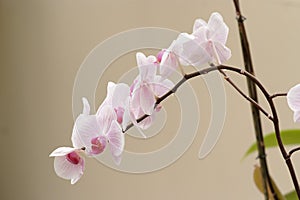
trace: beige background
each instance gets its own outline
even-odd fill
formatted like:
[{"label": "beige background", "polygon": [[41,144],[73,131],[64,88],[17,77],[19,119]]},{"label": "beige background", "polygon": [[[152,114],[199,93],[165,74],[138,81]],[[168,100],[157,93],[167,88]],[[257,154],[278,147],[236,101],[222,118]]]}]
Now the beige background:
[{"label": "beige background", "polygon": [[[99,43],[112,35],[132,28],[152,26],[169,28],[184,32],[189,32],[195,19],[200,17],[208,20],[211,11],[221,12],[230,29],[228,44],[234,54],[228,64],[241,66],[242,62],[234,10],[232,2],[223,0],[192,0],[188,1],[170,0],[123,0],[76,1],[72,0],[0,0],[0,56],[1,75],[0,79],[1,95],[0,141],[1,157],[0,199],[15,200],[19,199],[28,200],[72,199],[76,200],[91,199],[214,199],[242,199],[247,200],[262,199],[252,180],[253,165],[257,163],[253,154],[241,163],[242,156],[254,139],[248,103],[241,99],[233,89],[226,85],[228,112],[223,134],[214,151],[204,160],[198,160],[197,156],[199,148],[208,127],[210,114],[209,99],[204,83],[201,79],[191,81],[197,92],[202,119],[197,136],[190,149],[175,164],[156,172],[139,175],[120,173],[104,166],[95,160],[87,159],[86,171],[81,180],[75,185],[57,177],[53,169],[53,159],[48,157],[49,153],[58,146],[71,146],[70,136],[73,124],[72,111],[72,89],[77,71],[86,55]],[[271,92],[286,91],[299,81],[300,8],[300,2],[295,0],[242,1],[242,8],[248,19],[246,23],[251,45],[257,75]],[[166,144],[172,137],[172,123],[178,119],[175,115],[169,118],[167,129],[162,133],[148,142],[139,140],[128,139],[126,149],[155,150],[156,146]],[[276,148],[268,152],[271,173],[283,191],[287,193],[292,187],[287,172]],[[300,127],[292,122],[292,114],[283,98],[276,100],[280,114],[282,128]],[[99,84],[96,101],[98,106],[105,95],[106,82],[116,73],[121,62],[116,61],[105,75]],[[126,66],[135,66],[133,53],[122,58]],[[176,101],[171,98],[164,103],[168,111],[176,107]],[[233,76],[242,88],[246,88],[244,79]],[[264,132],[272,131],[269,121],[264,121]],[[300,155],[295,155],[296,167],[300,167]]]}]

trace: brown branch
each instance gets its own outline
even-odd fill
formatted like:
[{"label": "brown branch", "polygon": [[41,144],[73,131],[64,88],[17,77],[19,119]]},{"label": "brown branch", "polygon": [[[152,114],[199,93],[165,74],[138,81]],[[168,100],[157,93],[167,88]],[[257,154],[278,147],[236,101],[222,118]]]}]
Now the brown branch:
[{"label": "brown branch", "polygon": [[[263,85],[255,76],[244,70],[231,66],[219,65],[221,66],[214,66],[195,72],[186,75],[169,91],[166,94],[159,98],[157,100],[154,108],[164,100],[172,94],[176,92],[179,87],[188,80],[208,73],[214,71],[218,71],[222,73],[225,77],[225,78],[233,87],[235,89],[248,101],[255,106],[258,104],[257,109],[264,113],[267,113],[259,104],[252,99],[247,97],[229,78],[223,70],[227,70],[243,75],[256,85],[260,90],[263,94],[267,101],[271,109],[273,117],[269,117],[272,115],[265,114],[268,118],[273,124],[275,130],[277,142],[283,157],[285,160],[295,187],[297,194],[300,194],[299,186],[298,182],[292,162],[289,155],[286,151],[281,138],[279,126],[279,122],[277,112],[273,100],[272,95],[267,91]],[[144,115],[136,120],[138,124],[150,115]],[[130,123],[123,132],[125,133],[127,131],[134,125]],[[265,158],[265,154],[259,154],[259,159]],[[272,194],[274,199],[278,198],[275,192]],[[268,186],[271,187],[271,185]]]},{"label": "brown branch", "polygon": [[[255,132],[257,142],[258,154],[259,159],[261,167],[261,172],[263,179],[263,184],[265,199],[267,200],[269,199],[268,194],[267,185],[267,181],[274,199],[278,199],[273,186],[269,173],[268,166],[266,158],[265,148],[263,134],[261,120],[258,108],[252,104],[251,106],[253,121]],[[240,7],[239,0],[233,0],[236,12],[236,17],[238,24],[240,36],[241,45],[243,54],[243,58],[246,71],[254,75],[254,71],[249,44],[244,23],[245,17],[242,15]],[[258,103],[257,93],[255,84],[247,77],[247,82],[249,95],[254,101]]]}]

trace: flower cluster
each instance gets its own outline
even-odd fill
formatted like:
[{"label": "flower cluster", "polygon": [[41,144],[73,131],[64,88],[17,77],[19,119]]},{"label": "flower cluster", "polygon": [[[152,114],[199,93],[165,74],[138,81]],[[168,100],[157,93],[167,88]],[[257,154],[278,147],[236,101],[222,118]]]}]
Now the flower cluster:
[{"label": "flower cluster", "polygon": [[[87,99],[83,98],[83,111],[77,118],[74,124],[71,140],[74,147],[61,147],[53,151],[49,156],[54,157],[54,168],[57,175],[65,179],[70,179],[72,184],[76,183],[83,174],[85,161],[81,154],[84,154],[90,157],[96,156],[102,153],[109,147],[113,159],[116,164],[120,164],[121,158],[125,143],[124,133],[127,126],[131,123],[137,127],[142,129],[146,129],[150,127],[154,120],[155,114],[161,110],[161,105],[157,104],[157,99],[165,94],[174,87],[174,83],[169,80],[170,75],[179,67],[189,65],[197,67],[211,63],[219,64],[229,59],[231,55],[231,51],[225,45],[228,34],[228,27],[224,22],[222,16],[218,13],[213,13],[207,23],[201,19],[195,20],[192,34],[182,33],[173,41],[169,48],[161,50],[156,56],[151,55],[147,57],[142,53],[137,53],[136,57],[139,73],[130,86],[126,84],[109,82],[107,88],[107,96],[94,115],[90,113],[90,106]],[[138,123],[137,119],[145,115],[149,116]]]}]

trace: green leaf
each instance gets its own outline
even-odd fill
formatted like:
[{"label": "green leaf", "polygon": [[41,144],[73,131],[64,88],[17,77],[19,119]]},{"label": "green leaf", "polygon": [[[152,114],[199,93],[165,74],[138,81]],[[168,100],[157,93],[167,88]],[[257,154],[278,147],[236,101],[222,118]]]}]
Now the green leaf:
[{"label": "green leaf", "polygon": [[285,195],[286,200],[298,200],[298,199],[296,191],[293,191],[289,192],[289,193]]},{"label": "green leaf", "polygon": [[[256,165],[254,170],[253,177],[255,184],[259,190],[260,192],[264,194],[263,182],[261,181],[263,180],[261,174],[261,169],[260,167]],[[286,197],[282,195],[282,194],[272,178],[273,177],[269,177],[271,178],[271,182],[273,186],[274,190],[275,193],[279,200],[294,200],[292,199],[286,199]],[[270,200],[274,200],[274,198],[270,189],[269,184],[267,186],[268,194]]]},{"label": "green leaf", "polygon": [[[300,130],[298,129],[294,129],[296,130],[282,130],[281,133],[281,137],[284,145],[295,145],[300,144]],[[268,134],[265,136],[264,137],[265,146],[266,148],[277,147],[278,145],[274,131],[273,133]],[[252,153],[256,151],[257,151],[257,146],[256,142],[253,144],[252,144],[245,154],[243,158],[243,159]]]}]

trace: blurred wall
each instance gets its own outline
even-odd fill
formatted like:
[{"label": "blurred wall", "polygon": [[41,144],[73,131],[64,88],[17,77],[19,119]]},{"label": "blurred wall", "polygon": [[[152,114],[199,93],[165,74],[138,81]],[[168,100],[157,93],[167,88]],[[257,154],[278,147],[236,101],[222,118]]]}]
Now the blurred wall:
[{"label": "blurred wall", "polygon": [[[72,107],[72,91],[76,73],[87,54],[98,44],[114,34],[134,28],[151,26],[168,28],[189,33],[195,19],[200,18],[207,20],[213,11],[221,12],[230,29],[228,43],[233,55],[228,64],[242,66],[242,59],[233,3],[225,0],[192,0],[188,1],[170,0],[163,1],[127,0],[93,0],[87,1],[63,0],[0,0],[0,89],[1,115],[0,119],[1,179],[0,199],[16,200],[89,199],[188,199],[242,199],[247,200],[262,199],[252,180],[253,166],[258,162],[253,154],[241,162],[242,155],[254,140],[253,128],[248,103],[244,100],[229,86],[225,84],[227,96],[227,116],[221,138],[212,153],[204,160],[198,160],[198,151],[208,127],[210,118],[210,101],[206,87],[202,79],[191,81],[198,97],[201,119],[197,136],[191,146],[184,155],[171,166],[155,172],[140,175],[117,172],[92,159],[88,159],[84,176],[75,186],[57,177],[53,169],[53,159],[48,157],[49,153],[58,146],[71,146],[70,136],[73,124]],[[300,81],[298,60],[300,39],[300,3],[295,0],[241,1],[243,11],[247,19],[246,24],[250,40],[256,74],[271,92],[284,92]],[[285,166],[277,149],[268,151],[271,173],[284,193],[291,190],[292,186]],[[151,145],[167,143],[172,137],[172,122],[177,119],[175,114],[168,119],[169,129],[160,136],[152,138],[149,145],[146,141],[142,141],[142,146],[131,138],[125,148],[133,148],[130,144],[134,144],[141,149],[154,149]],[[123,63],[116,61],[111,68],[99,82],[96,98],[96,105],[100,104],[105,95],[107,81],[118,74],[118,67]],[[282,128],[300,127],[292,123],[292,113],[288,108],[284,98],[279,98],[276,102],[279,109]],[[122,58],[126,66],[135,66],[133,53]],[[172,110],[177,105],[173,97],[164,103],[167,110]],[[241,88],[246,89],[245,79],[232,75]],[[264,132],[271,132],[272,128],[269,122],[264,119]],[[294,157],[298,169],[300,156]]]}]

